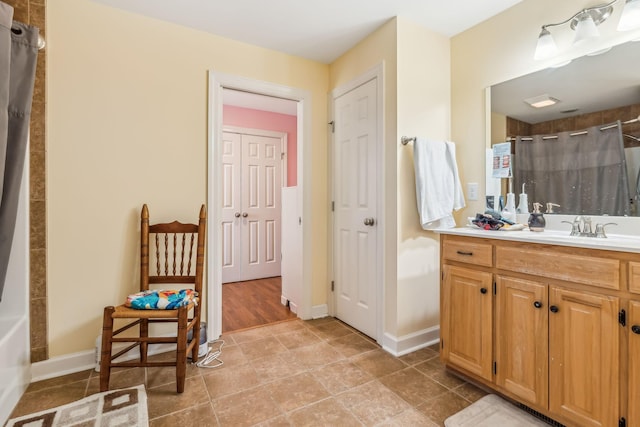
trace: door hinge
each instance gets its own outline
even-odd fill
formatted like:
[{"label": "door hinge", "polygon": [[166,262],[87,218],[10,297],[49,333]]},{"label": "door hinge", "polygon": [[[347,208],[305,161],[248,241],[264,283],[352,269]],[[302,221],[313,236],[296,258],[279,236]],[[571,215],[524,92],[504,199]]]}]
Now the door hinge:
[{"label": "door hinge", "polygon": [[623,309],[622,309],[619,311],[618,318],[619,323],[623,326],[626,326],[626,311]]},{"label": "door hinge", "polygon": [[497,295],[497,284],[494,280],[493,285],[493,294],[496,295]]},{"label": "door hinge", "polygon": [[331,132],[334,133],[335,133],[335,121],[332,121],[328,123],[331,127]]},{"label": "door hinge", "polygon": [[619,420],[619,427],[626,427],[626,419],[623,417],[622,416]]},{"label": "door hinge", "polygon": [[284,159],[285,155],[285,153],[283,152],[281,152],[281,159]]},{"label": "door hinge", "polygon": [[335,282],[333,281],[331,281],[331,291],[333,292],[335,288]]},{"label": "door hinge", "polygon": [[333,200],[331,203],[331,211],[334,212],[335,210],[335,203]]},{"label": "door hinge", "polygon": [[493,363],[493,374],[496,375],[497,375],[497,363],[495,360]]}]

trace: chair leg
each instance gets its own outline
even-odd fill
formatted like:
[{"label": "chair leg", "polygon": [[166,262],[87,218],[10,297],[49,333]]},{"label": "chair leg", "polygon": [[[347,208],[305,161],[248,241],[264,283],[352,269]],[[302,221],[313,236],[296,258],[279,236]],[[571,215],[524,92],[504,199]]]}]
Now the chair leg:
[{"label": "chair leg", "polygon": [[186,374],[186,359],[187,337],[187,333],[188,311],[186,307],[182,307],[178,309],[178,320],[177,343],[176,366],[176,371],[177,393],[182,393],[184,390]]},{"label": "chair leg", "polygon": [[[141,337],[148,338],[149,334],[149,323],[148,319],[140,319],[139,330],[139,336]],[[146,342],[141,342],[139,347],[140,355],[140,363],[147,363],[148,343]]]},{"label": "chair leg", "polygon": [[108,390],[109,386],[111,363],[112,348],[113,326],[113,318],[112,316],[115,310],[114,306],[109,306],[104,308],[103,321],[100,370],[100,391],[103,392]]},{"label": "chair leg", "polygon": [[200,343],[200,318],[197,313],[196,316],[193,320],[192,335],[194,344],[192,348],[191,355],[191,359],[192,363],[196,363],[198,360],[199,351]]}]

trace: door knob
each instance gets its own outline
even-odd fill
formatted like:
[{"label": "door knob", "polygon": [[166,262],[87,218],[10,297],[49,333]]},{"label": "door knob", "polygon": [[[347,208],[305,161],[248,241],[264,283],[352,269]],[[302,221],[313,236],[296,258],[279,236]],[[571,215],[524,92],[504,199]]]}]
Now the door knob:
[{"label": "door knob", "polygon": [[375,222],[374,218],[365,218],[364,221],[364,225],[368,226],[372,226],[376,223]]},{"label": "door knob", "polygon": [[542,303],[539,301],[535,301],[533,304],[535,308],[540,308],[542,307]]},{"label": "door knob", "polygon": [[248,215],[248,213],[247,212],[243,212],[242,215],[242,217],[246,218]]},{"label": "door knob", "polygon": [[635,334],[640,334],[640,325],[633,325],[631,328],[632,332]]},{"label": "door knob", "polygon": [[487,288],[484,288],[484,287],[480,289],[480,291],[482,294],[486,294],[487,292]]},{"label": "door knob", "polygon": [[557,306],[553,305],[551,306],[550,307],[550,311],[554,313],[556,313],[560,310],[559,309]]},{"label": "door knob", "polygon": [[234,216],[237,218],[239,218],[241,216],[240,212],[235,212]]}]

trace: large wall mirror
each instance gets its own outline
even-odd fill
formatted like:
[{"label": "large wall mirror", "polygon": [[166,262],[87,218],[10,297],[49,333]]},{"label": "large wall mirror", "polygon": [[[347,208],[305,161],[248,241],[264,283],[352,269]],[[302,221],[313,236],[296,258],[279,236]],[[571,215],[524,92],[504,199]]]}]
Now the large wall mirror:
[{"label": "large wall mirror", "polygon": [[[507,141],[512,142],[513,166],[512,188],[514,193],[521,193],[523,183],[529,196],[529,211],[533,202],[559,204],[553,212],[570,215],[639,216],[640,125],[640,42],[626,42],[598,55],[580,57],[563,66],[543,70],[492,86],[490,90],[491,102],[491,145]],[[507,190],[506,180],[491,179],[487,169],[487,195],[505,195]],[[554,103],[545,107],[535,108],[529,104],[537,101]]]}]

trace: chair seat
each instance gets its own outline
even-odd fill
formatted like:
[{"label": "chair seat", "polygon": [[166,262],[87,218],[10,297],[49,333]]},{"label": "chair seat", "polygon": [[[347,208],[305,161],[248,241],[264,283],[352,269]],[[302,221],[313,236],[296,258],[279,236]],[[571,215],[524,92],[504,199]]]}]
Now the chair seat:
[{"label": "chair seat", "polygon": [[[157,318],[162,319],[173,319],[178,317],[179,309],[134,309],[123,305],[116,306],[112,318],[131,318],[138,319],[142,318],[151,319]],[[192,302],[185,306],[188,311],[196,305]]]}]

